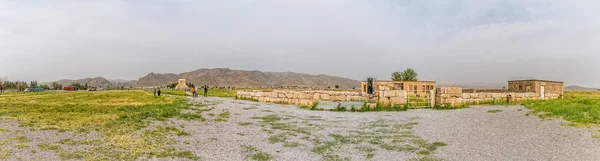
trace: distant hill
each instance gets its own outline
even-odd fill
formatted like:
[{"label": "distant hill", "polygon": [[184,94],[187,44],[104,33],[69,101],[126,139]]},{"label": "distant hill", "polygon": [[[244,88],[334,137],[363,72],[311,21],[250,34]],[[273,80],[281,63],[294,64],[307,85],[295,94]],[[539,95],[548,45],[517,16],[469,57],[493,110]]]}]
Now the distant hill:
[{"label": "distant hill", "polygon": [[129,81],[120,79],[114,80],[107,80],[106,78],[100,77],[96,77],[94,78],[87,78],[75,80],[68,79],[64,79],[56,81],[40,83],[42,85],[46,85],[51,86],[52,83],[56,82],[62,85],[63,86],[69,86],[75,83],[78,83],[82,85],[88,84],[88,86],[93,87],[131,87],[138,81],[132,80]]},{"label": "distant hill", "polygon": [[360,82],[355,80],[340,77],[324,75],[311,75],[302,73],[286,72],[265,72],[257,71],[235,70],[224,68],[216,68],[214,69],[201,69],[189,72],[178,74],[169,73],[163,74],[151,73],[139,79],[135,85],[137,87],[141,87],[162,86],[174,83],[176,83],[178,79],[186,79],[187,83],[192,83],[198,85],[218,86],[249,87],[271,87],[288,86],[311,87],[329,87],[334,88],[335,85],[339,85],[342,88],[360,88]]},{"label": "distant hill", "polygon": [[599,89],[593,88],[589,88],[575,85],[571,85],[571,86],[564,87],[564,90],[597,90]]}]

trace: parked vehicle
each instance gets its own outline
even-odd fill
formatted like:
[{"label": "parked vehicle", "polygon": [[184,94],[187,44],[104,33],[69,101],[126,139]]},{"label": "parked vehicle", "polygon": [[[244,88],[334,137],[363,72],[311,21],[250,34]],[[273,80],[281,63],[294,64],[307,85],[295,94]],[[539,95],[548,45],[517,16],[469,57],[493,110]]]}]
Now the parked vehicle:
[{"label": "parked vehicle", "polygon": [[76,87],[72,86],[70,86],[62,88],[66,91],[76,91],[77,90]]},{"label": "parked vehicle", "polygon": [[43,92],[44,90],[44,88],[27,88],[23,91],[26,92]]}]

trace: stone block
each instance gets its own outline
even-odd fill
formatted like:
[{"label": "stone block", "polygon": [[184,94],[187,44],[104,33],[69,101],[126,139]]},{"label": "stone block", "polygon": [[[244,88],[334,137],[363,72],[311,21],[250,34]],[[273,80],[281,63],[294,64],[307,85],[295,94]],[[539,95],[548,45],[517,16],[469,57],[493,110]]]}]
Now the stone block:
[{"label": "stone block", "polygon": [[470,98],[471,94],[472,93],[463,93],[463,94],[462,98],[465,99],[470,99],[471,97]]},{"label": "stone block", "polygon": [[303,99],[307,99],[307,94],[305,93],[297,93],[297,94],[296,98]]},{"label": "stone block", "polygon": [[517,93],[516,96],[516,98],[523,98],[524,96],[524,94],[522,93]]},{"label": "stone block", "polygon": [[501,96],[502,98],[501,93],[492,93],[491,96],[491,98],[501,98]]},{"label": "stone block", "polygon": [[397,95],[397,91],[395,90],[392,90],[388,91],[382,91],[383,94],[382,97],[396,97]]},{"label": "stone block", "polygon": [[386,97],[380,97],[378,103],[382,105],[389,105],[390,103],[390,99],[389,99]]},{"label": "stone block", "polygon": [[328,94],[321,94],[320,96],[322,100],[330,100],[330,95]]},{"label": "stone block", "polygon": [[390,99],[390,103],[393,105],[399,105],[404,104],[404,98],[402,97],[391,97]]}]

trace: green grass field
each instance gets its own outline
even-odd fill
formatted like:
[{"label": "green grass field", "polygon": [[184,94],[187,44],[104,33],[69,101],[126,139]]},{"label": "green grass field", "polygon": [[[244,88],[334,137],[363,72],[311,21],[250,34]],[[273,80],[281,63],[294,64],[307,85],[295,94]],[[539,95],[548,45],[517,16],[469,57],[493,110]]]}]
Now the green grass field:
[{"label": "green grass field", "polygon": [[534,100],[521,102],[519,103],[530,109],[537,115],[543,118],[552,118],[561,117],[569,121],[574,125],[579,125],[583,126],[590,125],[600,125],[600,91],[564,91],[564,99],[546,100]]},{"label": "green grass field", "polygon": [[[166,158],[164,157],[173,157],[193,159],[199,159],[188,151],[181,151],[167,147],[173,140],[165,139],[172,135],[186,134],[182,130],[172,127],[156,127],[140,131],[148,126],[148,120],[158,120],[163,121],[171,118],[183,116],[180,111],[191,107],[183,97],[168,95],[173,92],[165,92],[163,97],[154,97],[151,91],[98,91],[94,92],[81,91],[77,92],[51,92],[29,93],[11,93],[0,95],[0,119],[17,121],[23,126],[29,127],[33,130],[57,130],[61,132],[69,132],[83,133],[95,131],[102,135],[102,139],[89,141],[75,141],[70,142],[90,146],[83,150],[62,149],[64,143],[58,142],[50,144],[38,145],[40,148],[55,151],[63,159],[106,160],[134,160],[141,156]],[[173,91],[174,95],[182,94]]]}]

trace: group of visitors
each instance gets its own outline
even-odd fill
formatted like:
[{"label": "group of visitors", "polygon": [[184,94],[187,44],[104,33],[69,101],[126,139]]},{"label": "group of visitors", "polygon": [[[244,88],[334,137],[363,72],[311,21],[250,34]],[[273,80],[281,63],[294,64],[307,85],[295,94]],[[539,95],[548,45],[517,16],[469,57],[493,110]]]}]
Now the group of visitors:
[{"label": "group of visitors", "polygon": [[[196,87],[192,87],[194,88],[191,88],[190,92],[192,93],[192,97],[198,97],[198,88]],[[153,88],[153,92],[155,97],[158,95],[160,98],[161,92],[160,88]],[[203,87],[200,87],[204,89],[204,97],[207,97],[208,95],[208,86],[204,85]]]},{"label": "group of visitors", "polygon": [[160,98],[161,92],[160,88],[153,88],[153,92],[155,97],[157,96],[157,93]]},{"label": "group of visitors", "polygon": [[[197,88],[198,87],[195,87],[191,88],[190,92],[192,93],[192,97],[198,97],[198,92],[199,92]],[[203,87],[200,87],[204,89],[204,97],[207,97],[208,90],[208,86],[204,85]]]}]

